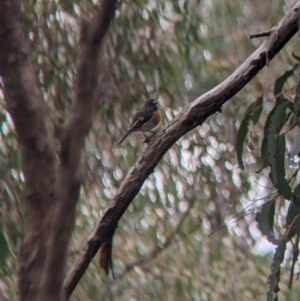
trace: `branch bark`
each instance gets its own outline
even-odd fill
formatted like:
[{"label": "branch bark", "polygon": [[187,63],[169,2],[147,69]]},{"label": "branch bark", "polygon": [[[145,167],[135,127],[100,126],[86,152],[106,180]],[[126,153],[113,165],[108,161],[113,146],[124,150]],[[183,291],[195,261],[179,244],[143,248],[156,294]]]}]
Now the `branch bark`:
[{"label": "branch bark", "polygon": [[142,266],[155,259],[161,253],[165,250],[174,242],[175,238],[180,232],[185,221],[190,214],[191,210],[194,206],[196,198],[193,196],[189,198],[189,205],[187,209],[181,216],[177,224],[171,233],[166,236],[166,240],[162,245],[158,245],[154,247],[151,251],[146,254],[139,257],[131,262],[126,264],[122,272],[116,275],[113,280],[107,282],[104,290],[103,290],[98,298],[98,301],[105,300],[107,293],[111,290],[111,286],[117,283],[117,281],[121,279],[137,266]]},{"label": "branch bark", "polygon": [[54,204],[53,200],[55,195],[55,162],[53,142],[50,132],[45,107],[28,54],[29,48],[23,29],[21,9],[21,1],[15,0],[2,0],[0,4],[0,73],[3,81],[5,98],[8,110],[12,118],[17,135],[22,158],[22,167],[25,180],[24,185],[25,215],[24,213],[25,223],[24,237],[20,247],[18,280],[20,300],[36,300],[39,289],[37,279],[41,278],[46,252],[45,242],[47,238],[47,233],[50,223],[50,217]]},{"label": "branch bark", "polygon": [[52,136],[52,130],[47,125],[48,121],[44,103],[36,79],[29,56],[29,47],[22,20],[22,2],[18,0],[2,0],[0,4],[0,74],[3,80],[5,96],[9,113],[13,120],[17,135],[23,161],[24,185],[24,194],[26,206],[24,239],[21,246],[19,276],[20,300],[62,300],[62,285],[68,244],[74,224],[76,204],[79,196],[80,186],[80,160],[85,138],[90,126],[95,105],[94,98],[98,70],[99,48],[104,37],[114,16],[117,0],[100,0],[98,10],[94,17],[86,24],[75,84],[75,101],[69,120],[57,132],[60,145],[58,172],[56,174],[56,167],[54,140]]},{"label": "branch bark", "polygon": [[[39,301],[56,300],[61,292],[64,274],[64,269],[60,268],[65,266],[68,246],[74,224],[76,204],[78,200],[79,196],[81,180],[80,171],[81,154],[84,144],[85,138],[88,132],[92,119],[95,103],[94,93],[97,85],[98,63],[100,55],[99,48],[113,18],[115,13],[117,0],[101,0],[99,3],[99,8],[97,12],[89,22],[84,24],[84,35],[81,40],[81,52],[77,69],[77,76],[75,82],[75,100],[70,119],[62,127],[57,130],[57,136],[61,145],[59,154],[60,162],[57,179],[56,192],[58,202],[53,217],[53,222],[50,229],[50,235],[47,246],[47,256],[42,281],[42,287]],[[65,298],[62,293],[61,299]]]},{"label": "branch bark", "polygon": [[64,287],[67,298],[69,298],[88,266],[90,262],[102,245],[111,240],[111,235],[118,226],[118,222],[134,198],[138,193],[145,180],[153,171],[155,167],[163,156],[168,150],[178,139],[191,130],[200,125],[211,115],[219,111],[222,105],[238,92],[276,55],[298,30],[298,25],[300,13],[300,1],[283,18],[277,26],[272,29],[270,35],[262,45],[229,77],[216,87],[195,100],[183,109],[166,128],[155,136],[141,156],[130,170],[113,199],[112,199],[95,229],[85,246],[82,253],[65,280]]}]

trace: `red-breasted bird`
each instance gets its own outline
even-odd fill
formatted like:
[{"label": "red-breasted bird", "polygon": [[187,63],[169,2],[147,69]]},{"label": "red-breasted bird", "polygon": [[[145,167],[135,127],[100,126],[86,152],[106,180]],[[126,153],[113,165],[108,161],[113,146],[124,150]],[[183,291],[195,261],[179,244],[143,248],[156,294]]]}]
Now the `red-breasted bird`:
[{"label": "red-breasted bird", "polygon": [[130,133],[135,132],[139,132],[144,133],[151,132],[151,130],[155,128],[159,125],[160,121],[161,114],[157,107],[158,102],[156,100],[152,99],[147,99],[144,103],[142,107],[134,116],[130,125],[130,128],[118,144],[120,145],[126,138]]}]

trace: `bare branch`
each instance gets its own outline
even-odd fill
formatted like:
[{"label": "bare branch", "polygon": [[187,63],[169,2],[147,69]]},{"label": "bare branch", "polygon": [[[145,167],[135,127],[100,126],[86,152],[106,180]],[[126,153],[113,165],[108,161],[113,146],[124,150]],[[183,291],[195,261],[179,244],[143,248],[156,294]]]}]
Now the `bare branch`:
[{"label": "bare branch", "polygon": [[[114,280],[119,280],[123,278],[126,274],[132,270],[137,266],[142,266],[155,259],[156,258],[173,243],[176,237],[180,231],[186,219],[188,218],[196,200],[194,195],[189,201],[189,205],[187,209],[181,216],[177,224],[171,233],[167,237],[165,241],[162,245],[158,245],[154,247],[151,251],[146,254],[139,257],[133,261],[125,265],[125,267],[122,272],[121,272],[114,277],[113,276]],[[110,289],[112,285],[116,283],[116,281],[108,281],[105,288],[101,294],[98,299],[99,301],[103,300]],[[199,225],[197,225],[197,229],[199,229]]]},{"label": "bare branch", "polygon": [[5,97],[8,110],[12,118],[17,135],[22,157],[24,178],[25,220],[24,238],[20,248],[18,280],[21,300],[35,300],[39,290],[37,279],[41,278],[46,249],[45,243],[48,229],[51,221],[49,217],[54,203],[53,199],[55,195],[55,163],[53,141],[47,126],[48,121],[44,104],[41,93],[38,88],[35,76],[28,53],[28,44],[23,29],[21,9],[21,1],[15,0],[2,0],[0,4],[0,74],[3,80]]},{"label": "bare branch", "polygon": [[220,110],[221,106],[245,86],[283,47],[298,30],[298,26],[300,2],[298,2],[291,11],[287,13],[268,38],[234,73],[219,85],[206,93],[184,108],[165,129],[155,136],[141,156],[130,170],[115,196],[111,201],[90,238],[86,244],[82,253],[78,260],[73,267],[64,284],[67,297],[69,297],[88,266],[90,262],[104,242],[111,239],[110,234],[118,227],[118,222],[134,198],[138,193],[145,180],[153,171],[155,167],[162,157],[175,142],[186,133],[204,122],[206,118]]},{"label": "bare branch", "polygon": [[265,31],[253,34],[249,34],[249,38],[251,39],[263,37],[267,37],[270,36],[271,32],[271,30],[267,30],[269,31]]},{"label": "bare branch", "polygon": [[80,185],[81,181],[80,176],[80,170],[81,154],[84,144],[85,138],[88,132],[91,122],[95,105],[94,96],[98,71],[99,49],[103,39],[115,14],[116,4],[117,0],[101,0],[99,4],[99,9],[92,19],[84,25],[84,38],[81,39],[81,52],[77,69],[77,76],[75,82],[75,99],[72,111],[71,116],[64,126],[59,131],[58,137],[61,145],[60,154],[60,163],[57,180],[56,194],[58,201],[55,209],[52,226],[50,230],[50,236],[47,247],[47,255],[44,272],[42,280],[42,287],[40,297],[40,301],[56,300],[60,294],[63,280],[68,244],[74,224],[76,204],[79,197]]}]

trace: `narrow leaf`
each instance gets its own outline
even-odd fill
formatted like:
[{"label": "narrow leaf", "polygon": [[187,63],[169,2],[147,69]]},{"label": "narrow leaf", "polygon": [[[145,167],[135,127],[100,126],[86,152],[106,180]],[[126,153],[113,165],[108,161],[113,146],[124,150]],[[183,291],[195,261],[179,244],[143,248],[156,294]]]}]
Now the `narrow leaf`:
[{"label": "narrow leaf", "polygon": [[292,196],[292,189],[289,184],[285,176],[285,151],[286,147],[285,140],[285,136],[286,135],[282,134],[275,140],[275,146],[272,155],[272,161],[270,158],[270,165],[271,169],[270,174],[270,178],[274,186],[277,190],[279,194],[288,200],[291,200]]},{"label": "narrow leaf", "polygon": [[290,77],[294,74],[295,66],[294,68],[288,71],[287,71],[280,77],[276,80],[274,88],[274,96],[277,97],[281,92],[285,82],[287,81],[289,77]]},{"label": "narrow leaf", "polygon": [[258,121],[262,112],[263,108],[263,96],[260,96],[256,101],[254,104],[253,111],[253,115],[252,119],[254,124],[256,124]]},{"label": "narrow leaf", "polygon": [[276,201],[272,200],[271,200],[263,205],[260,212],[257,215],[256,220],[258,223],[258,227],[262,234],[266,236],[269,241],[273,242],[274,236],[275,238],[273,226],[274,226],[275,202]]},{"label": "narrow leaf", "polygon": [[289,103],[289,101],[282,97],[278,97],[275,105],[271,112],[269,114],[265,123],[264,131],[264,135],[261,148],[261,159],[265,161],[265,167],[268,165],[268,161],[269,157],[268,150],[273,150],[274,148],[274,140],[276,136],[280,131],[284,123],[285,117],[285,110]]},{"label": "narrow leaf", "polygon": [[[286,225],[289,226],[295,218],[299,216],[300,212],[300,207],[294,205],[296,204],[292,201],[291,201],[288,208],[288,212],[286,218]],[[300,219],[299,217],[299,221],[295,222],[295,225],[293,225],[293,229],[299,228]]]},{"label": "narrow leaf", "polygon": [[291,118],[292,122],[292,123],[294,126],[300,114],[299,110],[300,106],[300,86],[298,85],[296,89],[296,95],[294,101],[293,110],[294,114],[292,120]]},{"label": "narrow leaf", "polygon": [[243,158],[242,159],[244,143],[248,133],[250,120],[252,120],[255,125],[258,121],[263,108],[262,104],[263,102],[263,96],[260,96],[258,99],[247,108],[244,118],[241,123],[237,136],[236,150],[237,154],[237,158],[240,169],[244,169]]},{"label": "narrow leaf", "polygon": [[300,56],[296,55],[293,51],[292,55],[293,57],[294,58],[298,61],[300,62]]},{"label": "narrow leaf", "polygon": [[276,249],[271,266],[271,273],[269,276],[268,280],[269,286],[269,290],[267,294],[267,301],[273,301],[273,293],[277,294],[279,290],[279,286],[278,286],[280,279],[280,266],[283,261],[286,248],[286,243],[285,241],[281,241],[281,242]]},{"label": "narrow leaf", "polygon": [[266,121],[264,131],[264,135],[262,143],[261,152],[261,158],[264,162],[263,169],[267,166],[275,163],[276,145],[275,141],[283,125],[286,120],[286,114],[285,110],[288,105],[289,101],[283,98],[279,98],[275,105],[273,109],[269,114]]},{"label": "narrow leaf", "polygon": [[3,229],[1,225],[0,226],[0,266],[2,266],[4,265],[8,255],[9,255],[9,245],[5,234]]},{"label": "narrow leaf", "polygon": [[298,184],[295,188],[293,192],[293,202],[294,206],[298,207],[299,209],[300,207],[300,184]]},{"label": "narrow leaf", "polygon": [[261,152],[261,159],[265,162],[264,167],[266,167],[268,162],[267,160],[268,156],[267,150],[268,148],[268,140],[269,130],[271,122],[272,117],[275,113],[274,108],[269,114],[266,120],[264,128],[264,136],[262,141]]},{"label": "narrow leaf", "polygon": [[243,158],[242,159],[243,153],[244,142],[248,133],[249,119],[250,121],[249,115],[248,115],[242,120],[237,136],[236,148],[238,164],[241,169],[244,169]]}]

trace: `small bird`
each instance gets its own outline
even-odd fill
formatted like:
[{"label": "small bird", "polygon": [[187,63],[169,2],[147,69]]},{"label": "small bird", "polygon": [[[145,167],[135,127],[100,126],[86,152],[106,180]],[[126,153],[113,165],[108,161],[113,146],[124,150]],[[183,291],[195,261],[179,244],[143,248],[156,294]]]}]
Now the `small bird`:
[{"label": "small bird", "polygon": [[129,129],[122,139],[120,140],[119,145],[123,142],[130,133],[135,132],[147,133],[148,132],[155,128],[159,125],[160,121],[161,114],[157,107],[158,102],[156,100],[152,99],[147,99],[144,103],[141,109],[135,114],[133,118]]}]

